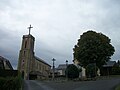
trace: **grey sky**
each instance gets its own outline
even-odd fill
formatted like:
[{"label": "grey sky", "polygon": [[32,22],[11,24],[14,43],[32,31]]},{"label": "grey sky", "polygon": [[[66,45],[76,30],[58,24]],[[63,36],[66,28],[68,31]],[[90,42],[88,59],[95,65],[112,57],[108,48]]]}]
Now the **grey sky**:
[{"label": "grey sky", "polygon": [[120,35],[119,36],[120,30],[120,9],[119,11],[120,5],[120,1],[118,0],[0,0],[0,42],[1,40],[0,47],[0,55],[5,57],[9,59],[15,69],[17,66],[19,51],[21,47],[22,37],[24,34],[28,34],[28,32],[27,28],[30,24],[34,27],[31,32],[32,34],[35,38],[35,55],[43,59],[50,64],[52,64],[52,57],[56,58],[56,66],[61,63],[65,63],[65,60],[68,60],[71,64],[73,59],[72,53],[73,53],[72,49],[77,42],[78,39],[80,35],[88,30],[94,30],[97,32],[101,32],[109,37],[110,37],[112,44],[115,48],[116,52],[112,58],[112,60],[116,60],[120,59],[119,51],[120,45],[120,39],[119,41]]}]

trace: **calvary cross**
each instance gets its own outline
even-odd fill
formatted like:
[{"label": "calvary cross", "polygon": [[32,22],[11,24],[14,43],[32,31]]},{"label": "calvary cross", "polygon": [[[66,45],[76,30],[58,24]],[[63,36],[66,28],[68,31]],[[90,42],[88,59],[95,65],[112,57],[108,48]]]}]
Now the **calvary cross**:
[{"label": "calvary cross", "polygon": [[31,24],[29,28],[28,26],[29,32],[29,36],[30,34],[31,28],[34,28],[32,27],[31,26]]}]

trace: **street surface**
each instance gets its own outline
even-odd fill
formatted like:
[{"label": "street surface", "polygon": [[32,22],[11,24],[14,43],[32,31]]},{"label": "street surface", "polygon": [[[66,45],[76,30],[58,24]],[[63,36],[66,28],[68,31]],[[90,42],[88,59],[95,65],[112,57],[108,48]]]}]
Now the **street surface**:
[{"label": "street surface", "polygon": [[114,90],[115,86],[119,84],[120,84],[120,79],[111,79],[109,80],[105,80],[89,81],[79,81],[73,82],[75,81],[64,82],[66,81],[62,82],[54,81],[55,82],[51,81],[43,81],[29,80],[25,80],[24,83],[24,89],[22,90]]}]

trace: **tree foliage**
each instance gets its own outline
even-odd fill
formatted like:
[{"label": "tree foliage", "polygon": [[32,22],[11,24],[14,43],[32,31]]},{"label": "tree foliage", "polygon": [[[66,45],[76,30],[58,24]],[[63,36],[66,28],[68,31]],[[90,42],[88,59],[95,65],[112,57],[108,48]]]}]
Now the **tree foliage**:
[{"label": "tree foliage", "polygon": [[72,79],[80,77],[79,76],[79,69],[73,64],[69,64],[71,65],[68,65],[66,69],[66,73],[67,77]]},{"label": "tree foliage", "polygon": [[88,31],[84,33],[82,34],[84,35],[81,35],[79,40],[78,41],[77,46],[76,44],[73,50],[74,52],[74,58],[77,59],[85,68],[88,64],[92,63],[96,63],[97,66],[100,67],[107,62],[114,53],[115,52],[114,47],[110,44],[111,42],[109,41],[111,41],[107,36],[102,34],[103,33],[97,33],[94,31]]},{"label": "tree foliage", "polygon": [[89,63],[86,67],[86,76],[90,78],[96,77],[97,75],[97,71],[98,69],[94,63],[90,64]]}]

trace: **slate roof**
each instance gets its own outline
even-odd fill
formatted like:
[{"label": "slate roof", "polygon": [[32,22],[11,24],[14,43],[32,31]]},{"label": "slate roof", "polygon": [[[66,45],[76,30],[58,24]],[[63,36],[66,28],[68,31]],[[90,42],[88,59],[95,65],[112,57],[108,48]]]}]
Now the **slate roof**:
[{"label": "slate roof", "polygon": [[104,64],[103,67],[113,67],[116,63],[116,61],[107,61],[109,62],[106,62],[105,66]]},{"label": "slate roof", "polygon": [[[57,69],[60,70],[66,69],[67,65],[66,67],[66,64],[60,64]],[[70,65],[69,63],[68,65]]]},{"label": "slate roof", "polygon": [[35,56],[35,59],[51,67],[51,65],[50,65],[40,58]]},{"label": "slate roof", "polygon": [[0,68],[5,69],[5,67],[4,63],[6,63],[7,66],[12,70],[13,70],[13,68],[10,62],[8,62],[10,61],[5,58],[1,56],[0,57]]}]

